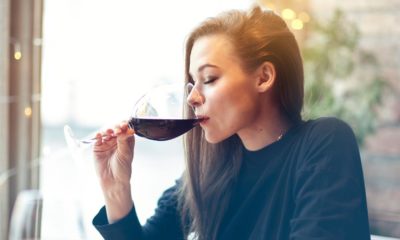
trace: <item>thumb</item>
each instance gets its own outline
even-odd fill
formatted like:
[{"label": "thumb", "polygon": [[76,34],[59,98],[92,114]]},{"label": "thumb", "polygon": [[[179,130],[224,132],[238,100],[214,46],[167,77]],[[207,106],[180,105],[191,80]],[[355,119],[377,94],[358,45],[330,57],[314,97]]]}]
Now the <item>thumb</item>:
[{"label": "thumb", "polygon": [[122,134],[118,134],[117,138],[117,142],[118,148],[122,153],[130,153],[132,152],[134,147],[135,141],[134,133],[135,133],[133,129],[129,128],[123,133]]}]

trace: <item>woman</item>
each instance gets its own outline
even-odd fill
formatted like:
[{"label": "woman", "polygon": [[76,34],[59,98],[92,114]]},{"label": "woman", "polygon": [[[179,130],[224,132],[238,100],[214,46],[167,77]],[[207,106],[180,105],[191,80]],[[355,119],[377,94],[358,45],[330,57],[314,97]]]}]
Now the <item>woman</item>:
[{"label": "woman", "polygon": [[110,136],[103,140],[99,132],[94,150],[101,185],[105,199],[105,206],[94,219],[93,223],[105,239],[185,239],[189,238],[205,240],[224,239],[370,239],[364,183],[358,147],[353,132],[347,124],[335,118],[323,118],[303,122],[301,115],[303,100],[303,70],[301,56],[295,39],[282,19],[271,11],[263,11],[257,6],[247,12],[231,11],[206,20],[191,33],[186,44],[186,82],[192,82],[196,91],[191,92],[187,99],[198,117],[205,117],[204,121],[185,136],[186,167],[182,177],[161,196],[155,213],[143,227],[139,223],[131,195],[130,182],[134,143],[133,131],[124,123],[105,133]]}]

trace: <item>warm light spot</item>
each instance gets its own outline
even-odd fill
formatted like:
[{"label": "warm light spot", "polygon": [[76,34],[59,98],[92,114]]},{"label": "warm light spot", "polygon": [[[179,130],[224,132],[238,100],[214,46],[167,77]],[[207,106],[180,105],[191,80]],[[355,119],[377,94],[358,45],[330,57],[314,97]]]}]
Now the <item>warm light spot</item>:
[{"label": "warm light spot", "polygon": [[269,0],[256,0],[256,1],[259,5],[264,7],[267,10],[273,10],[275,8],[275,4]]},{"label": "warm light spot", "polygon": [[27,107],[24,109],[24,113],[26,117],[30,117],[32,115],[32,111],[31,107]]},{"label": "warm light spot", "polygon": [[291,9],[287,8],[283,10],[282,13],[282,17],[287,20],[291,20],[295,18],[296,17],[296,13]]},{"label": "warm light spot", "polygon": [[273,10],[274,10],[275,6],[273,3],[267,3],[266,6],[268,9]]},{"label": "warm light spot", "polygon": [[291,27],[296,30],[300,30],[303,29],[304,25],[302,21],[300,19],[296,19],[291,22]]},{"label": "warm light spot", "polygon": [[15,51],[14,54],[14,59],[16,60],[20,60],[22,57],[22,53],[19,51]]},{"label": "warm light spot", "polygon": [[298,19],[299,19],[305,23],[309,22],[310,20],[310,16],[305,12],[301,12],[300,14],[299,12]]}]

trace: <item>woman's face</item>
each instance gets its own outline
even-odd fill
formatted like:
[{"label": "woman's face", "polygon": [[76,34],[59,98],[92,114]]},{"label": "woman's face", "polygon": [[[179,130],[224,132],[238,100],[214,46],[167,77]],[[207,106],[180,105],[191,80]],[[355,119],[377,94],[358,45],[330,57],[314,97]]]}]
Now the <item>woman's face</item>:
[{"label": "woman's face", "polygon": [[240,63],[239,59],[235,53],[232,45],[224,35],[212,35],[199,38],[195,42],[191,52],[189,72],[193,81],[194,89],[188,97],[188,101],[195,109],[196,115],[208,118],[200,124],[204,131],[206,140],[211,143],[217,143],[237,133],[250,126],[253,121],[257,116],[259,105],[259,94],[256,87],[256,78],[255,74],[249,74],[245,72]]}]

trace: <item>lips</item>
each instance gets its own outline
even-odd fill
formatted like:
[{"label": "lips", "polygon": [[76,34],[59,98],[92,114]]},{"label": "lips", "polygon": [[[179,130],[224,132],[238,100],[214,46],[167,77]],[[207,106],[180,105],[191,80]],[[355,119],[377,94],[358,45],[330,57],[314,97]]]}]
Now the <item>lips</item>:
[{"label": "lips", "polygon": [[202,119],[200,122],[200,124],[203,124],[209,120],[209,117],[205,115],[196,115],[196,118],[201,119]]}]

